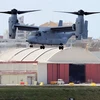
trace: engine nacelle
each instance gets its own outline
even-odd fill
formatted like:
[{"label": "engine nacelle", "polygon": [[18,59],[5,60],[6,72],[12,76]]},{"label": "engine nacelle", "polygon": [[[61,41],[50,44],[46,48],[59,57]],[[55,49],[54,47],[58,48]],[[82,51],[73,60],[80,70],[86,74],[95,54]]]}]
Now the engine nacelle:
[{"label": "engine nacelle", "polygon": [[12,15],[9,19],[9,38],[11,39],[15,39],[16,35],[16,27],[13,26],[18,23],[18,20],[16,15]]},{"label": "engine nacelle", "polygon": [[88,37],[88,21],[86,20],[84,24],[84,30],[82,34],[82,38],[84,39],[87,39]]},{"label": "engine nacelle", "polygon": [[84,30],[84,20],[83,16],[79,16],[76,20],[75,26],[76,28],[75,35],[77,40],[81,40],[82,34]]},{"label": "engine nacelle", "polygon": [[76,26],[76,30],[75,35],[76,35],[76,39],[80,40],[81,39],[81,35],[80,32],[81,34],[80,23],[77,17],[75,25]]},{"label": "engine nacelle", "polygon": [[78,30],[76,28],[76,24],[73,24],[72,26],[72,30],[76,31],[75,32],[76,39],[80,38],[79,37]]}]

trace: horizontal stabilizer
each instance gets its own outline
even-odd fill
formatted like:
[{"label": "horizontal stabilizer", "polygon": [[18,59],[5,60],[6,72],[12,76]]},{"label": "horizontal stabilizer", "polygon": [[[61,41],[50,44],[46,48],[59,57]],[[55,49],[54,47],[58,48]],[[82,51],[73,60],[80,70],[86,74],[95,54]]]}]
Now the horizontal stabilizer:
[{"label": "horizontal stabilizer", "polygon": [[18,30],[31,31],[39,30],[39,27],[34,26],[36,27],[32,26],[30,26],[17,24],[13,26],[19,29]]}]

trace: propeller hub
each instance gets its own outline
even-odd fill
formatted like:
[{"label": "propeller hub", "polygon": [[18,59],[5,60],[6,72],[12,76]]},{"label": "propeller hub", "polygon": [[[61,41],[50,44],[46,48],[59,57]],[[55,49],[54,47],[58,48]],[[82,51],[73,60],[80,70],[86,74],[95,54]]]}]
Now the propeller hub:
[{"label": "propeller hub", "polygon": [[83,16],[84,15],[84,11],[83,10],[79,10],[78,13],[78,15],[82,15]]},{"label": "propeller hub", "polygon": [[16,9],[12,9],[11,12],[13,14],[17,14],[18,11]]}]

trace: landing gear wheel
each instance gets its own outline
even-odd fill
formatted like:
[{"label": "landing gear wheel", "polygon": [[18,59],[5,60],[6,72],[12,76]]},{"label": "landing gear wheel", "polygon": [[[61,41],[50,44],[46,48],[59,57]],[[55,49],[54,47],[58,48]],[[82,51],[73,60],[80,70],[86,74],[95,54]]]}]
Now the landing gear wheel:
[{"label": "landing gear wheel", "polygon": [[45,46],[43,44],[41,47],[40,45],[40,49],[45,49]]},{"label": "landing gear wheel", "polygon": [[45,49],[45,46],[43,44],[42,48]]},{"label": "landing gear wheel", "polygon": [[42,46],[40,46],[40,49],[42,49]]},{"label": "landing gear wheel", "polygon": [[63,45],[61,46],[59,46],[59,50],[62,49],[63,51],[64,47]]},{"label": "landing gear wheel", "polygon": [[63,51],[64,47],[62,43],[60,43],[59,50],[62,49]]},{"label": "landing gear wheel", "polygon": [[30,47],[31,48],[34,46],[31,44]]}]

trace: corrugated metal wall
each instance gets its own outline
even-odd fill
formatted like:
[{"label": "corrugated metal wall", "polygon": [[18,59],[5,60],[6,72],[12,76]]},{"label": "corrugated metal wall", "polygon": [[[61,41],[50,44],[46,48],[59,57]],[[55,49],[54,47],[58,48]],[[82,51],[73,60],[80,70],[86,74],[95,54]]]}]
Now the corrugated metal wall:
[{"label": "corrugated metal wall", "polygon": [[47,80],[49,84],[51,80],[52,81],[57,81],[58,79],[62,79],[66,82],[65,83],[69,82],[69,64],[47,64]]},{"label": "corrugated metal wall", "polygon": [[[56,81],[61,78],[62,79],[66,82],[69,82],[69,64],[47,64],[47,80],[49,84],[51,80],[52,81]],[[85,76],[86,82],[93,82],[100,83],[100,64],[86,64],[85,67]]]},{"label": "corrugated metal wall", "polygon": [[100,64],[86,64],[86,82],[91,82],[92,81],[98,83],[100,83]]}]

